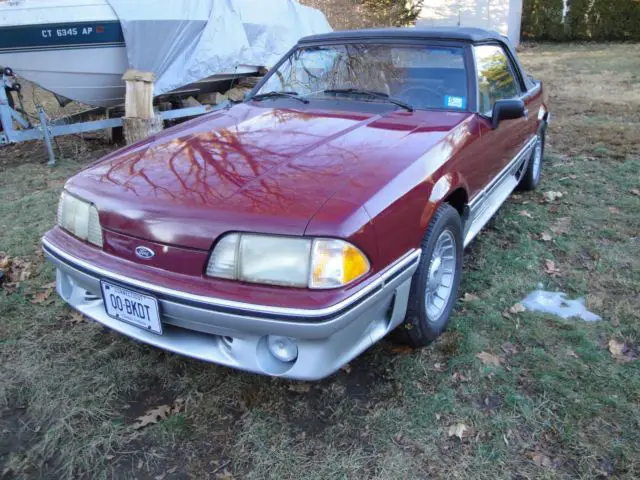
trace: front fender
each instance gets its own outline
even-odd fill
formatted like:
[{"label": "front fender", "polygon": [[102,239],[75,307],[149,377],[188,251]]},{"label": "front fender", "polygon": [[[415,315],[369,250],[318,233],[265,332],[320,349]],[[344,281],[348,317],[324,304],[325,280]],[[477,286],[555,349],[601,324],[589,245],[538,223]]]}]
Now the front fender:
[{"label": "front fender", "polygon": [[464,178],[456,172],[450,172],[440,177],[433,185],[421,216],[420,225],[423,231],[427,228],[430,221],[433,215],[444,201],[449,198],[452,194],[458,190],[463,190],[467,199],[468,186]]}]

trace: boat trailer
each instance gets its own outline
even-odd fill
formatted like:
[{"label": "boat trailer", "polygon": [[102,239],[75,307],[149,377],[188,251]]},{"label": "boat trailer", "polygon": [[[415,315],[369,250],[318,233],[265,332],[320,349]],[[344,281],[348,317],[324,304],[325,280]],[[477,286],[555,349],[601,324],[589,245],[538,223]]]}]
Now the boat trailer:
[{"label": "boat trailer", "polygon": [[[43,140],[46,146],[49,158],[48,165],[53,166],[56,162],[52,139],[59,136],[84,133],[98,130],[122,127],[123,123],[123,117],[105,119],[89,121],[74,121],[74,119],[81,119],[89,114],[107,114],[106,109],[93,109],[57,120],[52,120],[48,118],[42,105],[37,107],[38,123],[34,125],[27,117],[22,106],[21,88],[11,68],[4,68],[2,72],[2,81],[0,85],[0,147],[4,145],[34,140]],[[227,106],[228,101],[215,106],[205,105],[163,111],[157,113],[164,120],[172,120],[202,115]],[[16,107],[9,92],[16,92],[20,104],[20,111]],[[17,123],[18,127],[14,128]]]}]

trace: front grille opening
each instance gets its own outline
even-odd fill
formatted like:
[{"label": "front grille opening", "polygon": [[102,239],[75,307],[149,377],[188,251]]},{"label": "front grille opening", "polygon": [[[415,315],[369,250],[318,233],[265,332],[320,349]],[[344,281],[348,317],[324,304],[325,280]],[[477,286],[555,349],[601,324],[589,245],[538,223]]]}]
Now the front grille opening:
[{"label": "front grille opening", "polygon": [[385,315],[385,319],[388,325],[390,325],[393,319],[393,315],[395,307],[396,301],[396,295],[395,292],[386,311]]},{"label": "front grille opening", "polygon": [[223,336],[221,337],[220,337],[222,342],[226,347],[230,349],[232,346],[234,340],[233,337],[227,336]]}]

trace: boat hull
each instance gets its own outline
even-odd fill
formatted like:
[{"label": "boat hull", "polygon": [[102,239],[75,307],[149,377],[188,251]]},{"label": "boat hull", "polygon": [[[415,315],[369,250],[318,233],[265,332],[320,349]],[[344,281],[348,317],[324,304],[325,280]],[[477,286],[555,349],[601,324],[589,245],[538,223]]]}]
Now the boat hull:
[{"label": "boat hull", "polygon": [[[91,21],[0,26],[0,66],[12,68],[18,75],[57,95],[91,106],[110,107],[124,104],[125,85],[121,77],[129,67],[125,42],[120,24],[117,20]],[[233,72],[224,72],[180,88],[179,92],[195,95],[201,92],[216,90],[216,83],[240,76],[257,72],[257,67],[240,66]]]},{"label": "boat hull", "polygon": [[60,50],[43,50],[0,54],[0,65],[11,67],[18,75],[60,96],[88,105],[108,107],[124,103],[125,87],[121,77],[128,67],[125,47],[120,47]]}]

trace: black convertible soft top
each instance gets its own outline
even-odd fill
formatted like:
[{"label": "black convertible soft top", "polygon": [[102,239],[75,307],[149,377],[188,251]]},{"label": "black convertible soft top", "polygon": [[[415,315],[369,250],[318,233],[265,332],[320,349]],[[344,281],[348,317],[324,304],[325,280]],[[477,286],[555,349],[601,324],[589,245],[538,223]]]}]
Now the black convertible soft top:
[{"label": "black convertible soft top", "polygon": [[299,40],[298,44],[344,41],[348,42],[402,39],[421,40],[449,40],[476,43],[499,42],[509,51],[510,55],[518,68],[528,90],[536,86],[536,82],[527,75],[521,65],[515,49],[507,37],[495,31],[480,28],[460,27],[445,27],[419,28],[408,27],[404,28],[394,28],[372,29],[337,31],[304,37]]},{"label": "black convertible soft top", "polygon": [[449,40],[454,40],[472,42],[484,42],[492,40],[503,41],[508,40],[504,36],[494,31],[479,28],[459,27],[435,27],[433,28],[392,28],[370,29],[337,31],[309,36],[303,38],[299,40],[300,43],[329,41],[342,40],[358,40],[402,38]]}]

